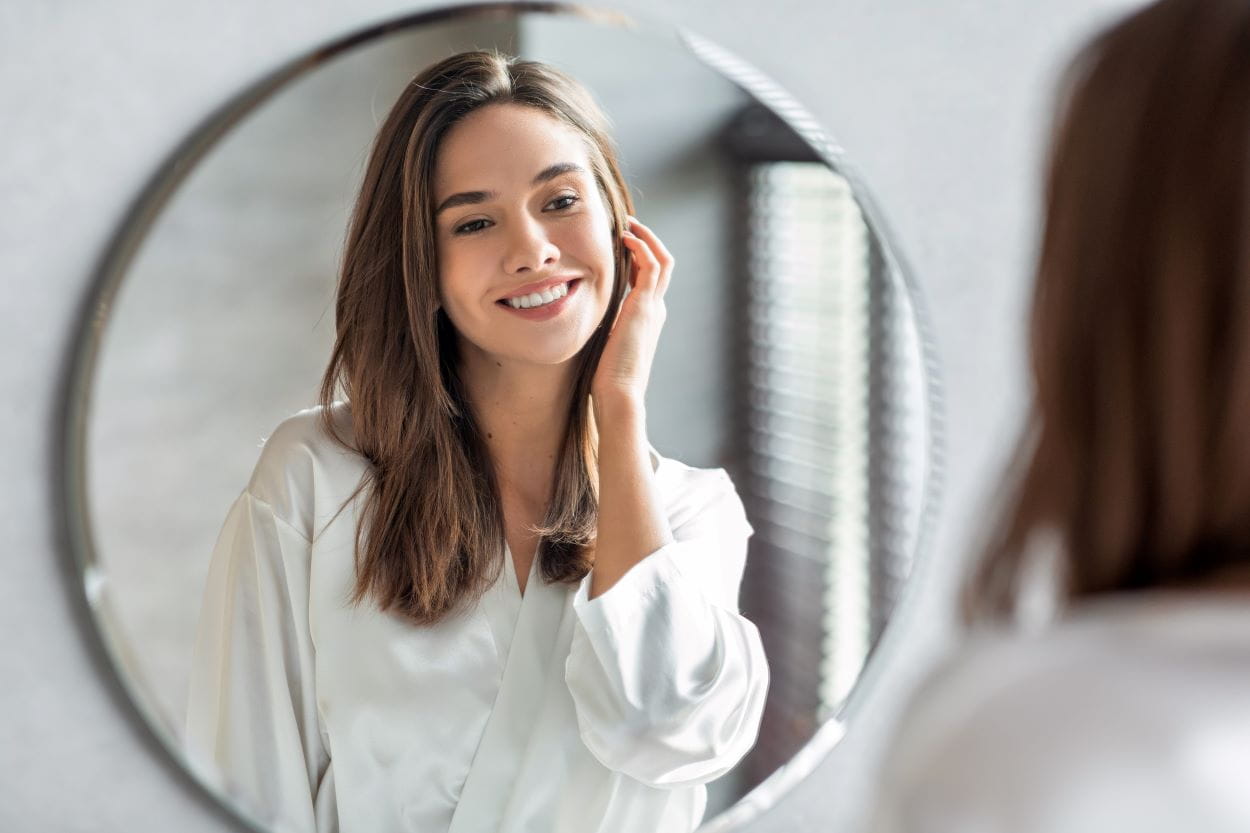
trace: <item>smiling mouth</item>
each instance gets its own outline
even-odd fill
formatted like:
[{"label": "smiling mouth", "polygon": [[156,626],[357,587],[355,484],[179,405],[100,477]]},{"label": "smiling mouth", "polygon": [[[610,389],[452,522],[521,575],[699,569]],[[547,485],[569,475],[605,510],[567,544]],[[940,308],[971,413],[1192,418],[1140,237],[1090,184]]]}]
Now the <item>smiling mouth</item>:
[{"label": "smiling mouth", "polygon": [[548,289],[541,293],[532,293],[508,299],[500,299],[496,303],[506,308],[515,310],[536,309],[555,304],[570,294],[576,283],[581,279],[572,279],[557,286],[556,290]]}]

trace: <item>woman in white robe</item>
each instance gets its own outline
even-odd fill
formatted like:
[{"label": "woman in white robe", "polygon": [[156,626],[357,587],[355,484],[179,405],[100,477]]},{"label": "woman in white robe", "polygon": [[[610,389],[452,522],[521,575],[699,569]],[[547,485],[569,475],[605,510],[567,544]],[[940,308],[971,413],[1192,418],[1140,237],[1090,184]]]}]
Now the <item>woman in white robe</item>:
[{"label": "woman in white robe", "polygon": [[1250,4],[1244,0],[1160,0],[1118,20],[1081,50],[1066,77],[1048,177],[1046,216],[1032,310],[1033,407],[999,528],[967,584],[964,613],[978,632],[919,687],[887,753],[871,828],[874,833],[1169,833],[1250,831],[1250,507],[1250,49]]},{"label": "woman in white robe", "polygon": [[[426,233],[437,240],[437,290],[417,287],[456,330],[458,374],[496,478],[503,520],[502,567],[479,595],[419,626],[403,610],[352,600],[360,581],[360,529],[367,521],[369,489],[383,468],[356,450],[356,429],[371,412],[358,391],[351,401],[326,402],[283,421],[268,439],[249,483],[231,509],[214,550],[193,663],[186,733],[187,755],[198,773],[274,833],[344,831],[554,832],[693,831],[704,813],[707,783],[734,767],[756,740],[769,681],[757,628],[739,613],[737,600],[751,528],[732,484],[722,469],[695,469],[659,455],[646,440],[643,398],[674,260],[654,233],[622,211],[629,198],[604,184],[602,150],[539,97],[521,98],[541,65],[471,52],[444,62],[419,76],[384,126],[357,210],[358,223],[369,222],[370,187],[382,188],[387,152],[407,145],[405,117],[450,100],[453,90],[493,91],[458,113],[433,145]],[[589,389],[599,499],[592,569],[575,582],[546,582],[539,571],[545,548],[533,531],[551,497],[570,393]],[[601,329],[598,362],[574,361]],[[531,283],[561,280],[556,292],[523,293]],[[547,84],[545,96],[571,95],[566,87]]]}]

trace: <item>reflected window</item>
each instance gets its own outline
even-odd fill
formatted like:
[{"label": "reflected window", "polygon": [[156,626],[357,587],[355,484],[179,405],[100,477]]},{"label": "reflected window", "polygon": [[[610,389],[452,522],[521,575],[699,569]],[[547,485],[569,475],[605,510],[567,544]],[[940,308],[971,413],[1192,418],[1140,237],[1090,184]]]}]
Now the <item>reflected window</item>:
[{"label": "reflected window", "polygon": [[743,779],[754,785],[792,757],[844,703],[882,629],[904,572],[896,562],[901,549],[886,524],[894,498],[890,427],[900,398],[891,394],[891,285],[850,185],[772,113],[752,105],[737,116],[726,133],[726,145],[735,158],[740,189],[736,297],[740,373],[735,388],[739,456],[735,475],[755,529],[743,591],[743,612],[760,627],[772,669],[772,687],[759,743],[744,765]]}]

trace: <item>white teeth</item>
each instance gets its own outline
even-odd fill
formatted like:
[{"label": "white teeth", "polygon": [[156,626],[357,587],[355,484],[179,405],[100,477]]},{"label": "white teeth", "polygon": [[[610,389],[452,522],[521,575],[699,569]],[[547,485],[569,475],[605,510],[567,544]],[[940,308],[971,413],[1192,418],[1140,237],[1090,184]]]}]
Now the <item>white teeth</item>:
[{"label": "white teeth", "polygon": [[508,299],[507,303],[514,308],[520,309],[529,308],[545,305],[564,297],[568,292],[568,284],[565,283],[539,293],[532,293],[528,295]]}]

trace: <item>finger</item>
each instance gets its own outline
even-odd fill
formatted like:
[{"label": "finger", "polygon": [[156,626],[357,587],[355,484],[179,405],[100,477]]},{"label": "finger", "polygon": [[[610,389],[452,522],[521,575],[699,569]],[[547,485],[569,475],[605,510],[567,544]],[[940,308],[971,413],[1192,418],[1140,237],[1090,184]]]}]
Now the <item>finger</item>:
[{"label": "finger", "polygon": [[655,255],[660,267],[660,273],[657,279],[656,291],[661,295],[666,291],[675,263],[675,258],[655,232],[635,218],[631,216],[627,218],[630,229],[637,236],[645,242]]},{"label": "finger", "polygon": [[654,263],[653,258],[642,241],[627,232],[623,238],[626,247],[632,255],[631,260],[630,287],[633,292],[643,288],[653,283],[650,274],[658,270],[658,264]]},{"label": "finger", "polygon": [[635,276],[634,290],[655,291],[661,268],[660,264],[655,254],[646,242],[630,232],[626,232],[623,236],[623,241],[629,248],[633,256],[637,269]]},{"label": "finger", "polygon": [[659,238],[654,231],[634,217],[628,216],[628,228],[637,236],[645,240],[652,249],[656,252],[657,258],[661,264],[671,263],[674,259],[671,253]]}]

